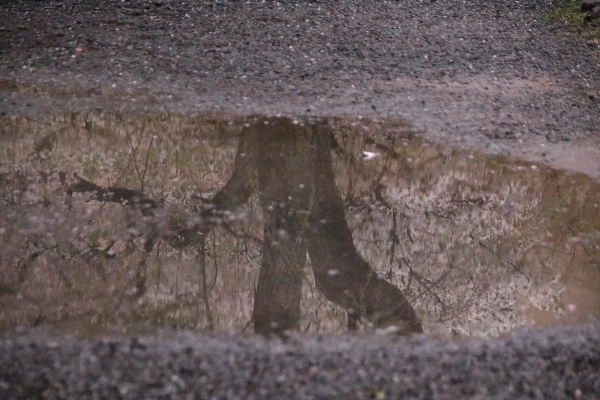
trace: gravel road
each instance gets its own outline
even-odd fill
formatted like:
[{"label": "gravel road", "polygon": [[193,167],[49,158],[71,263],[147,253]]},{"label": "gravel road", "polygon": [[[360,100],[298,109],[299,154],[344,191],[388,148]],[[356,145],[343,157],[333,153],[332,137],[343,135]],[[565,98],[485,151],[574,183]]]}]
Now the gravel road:
[{"label": "gravel road", "polygon": [[5,113],[36,113],[42,110],[73,110],[97,107],[141,111],[172,110],[191,113],[247,114],[251,113],[340,116],[404,117],[432,139],[449,143],[483,147],[495,152],[548,153],[541,145],[574,141],[585,144],[597,142],[600,105],[600,53],[586,45],[586,39],[565,32],[563,23],[550,21],[546,15],[557,5],[558,0],[380,1],[142,1],[6,1],[0,4],[0,15],[8,16],[0,32],[1,111]]},{"label": "gravel road", "polygon": [[[310,1],[119,1],[115,0],[13,1],[0,1],[0,113],[4,116],[100,109],[153,113],[166,111],[227,116],[255,113],[268,114],[405,118],[432,140],[502,152],[600,176],[600,56],[579,36],[562,32],[564,26],[545,17],[559,2],[550,0]],[[208,337],[189,334],[133,340],[89,340],[57,338],[36,332],[0,341],[0,398],[136,398],[228,398],[232,399],[405,398],[439,399],[600,398],[600,328],[592,325],[524,331],[499,339],[454,341],[423,336],[398,340],[358,337],[296,338],[284,344],[248,337]]]},{"label": "gravel road", "polygon": [[85,341],[72,339],[55,339],[33,334],[14,340],[0,341],[0,397],[4,399],[101,399],[430,399],[597,399],[600,395],[600,330],[593,326],[552,328],[544,331],[521,331],[500,339],[452,341],[431,339],[424,336],[394,340],[377,337],[318,337],[280,342],[240,336],[221,338],[180,334],[169,339],[145,339]]}]

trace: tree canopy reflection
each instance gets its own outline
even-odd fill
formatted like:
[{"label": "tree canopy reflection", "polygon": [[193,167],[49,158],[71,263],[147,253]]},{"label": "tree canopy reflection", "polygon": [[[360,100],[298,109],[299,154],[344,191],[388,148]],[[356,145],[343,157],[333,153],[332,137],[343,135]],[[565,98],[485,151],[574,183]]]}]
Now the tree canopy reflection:
[{"label": "tree canopy reflection", "polygon": [[[585,322],[600,312],[600,246],[600,185],[588,178],[491,155],[446,148],[411,137],[405,126],[353,120],[303,121],[303,125],[284,118],[242,118],[234,121],[170,115],[145,116],[97,112],[92,113],[0,120],[0,330],[39,326],[80,333],[123,332],[152,332],[160,326],[220,332],[236,331],[279,332],[294,328],[306,332],[341,332],[347,329],[395,326],[399,333],[418,331],[479,335],[498,334],[529,323]],[[363,150],[378,155],[362,160]]]}]

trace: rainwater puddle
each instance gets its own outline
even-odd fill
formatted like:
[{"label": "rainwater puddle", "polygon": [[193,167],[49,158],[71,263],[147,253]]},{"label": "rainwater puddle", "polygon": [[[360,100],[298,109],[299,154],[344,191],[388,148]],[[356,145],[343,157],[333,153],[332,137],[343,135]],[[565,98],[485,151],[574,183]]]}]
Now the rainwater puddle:
[{"label": "rainwater puddle", "polygon": [[586,322],[600,316],[600,185],[589,178],[495,156],[441,147],[415,138],[404,123],[380,125],[365,121],[303,121],[256,118],[229,121],[197,119],[174,115],[138,116],[100,113],[0,120],[0,331],[8,333],[35,326],[82,335],[151,333],[163,328],[183,328],[201,331],[275,333],[286,330],[305,332],[343,332],[349,329],[484,336],[495,335],[523,326]]}]

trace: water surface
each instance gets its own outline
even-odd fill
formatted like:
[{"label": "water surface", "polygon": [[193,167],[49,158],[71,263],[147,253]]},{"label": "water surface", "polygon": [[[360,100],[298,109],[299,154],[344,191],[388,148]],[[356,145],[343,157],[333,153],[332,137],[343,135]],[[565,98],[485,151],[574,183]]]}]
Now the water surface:
[{"label": "water surface", "polygon": [[84,335],[109,333],[132,334],[153,332],[160,328],[183,328],[203,331],[277,333],[289,330],[304,332],[343,332],[349,329],[492,336],[521,326],[587,322],[600,316],[600,250],[599,185],[587,177],[482,153],[446,148],[419,140],[403,122],[301,120],[253,117],[228,121],[171,115],[141,116],[98,112],[0,120],[0,330],[8,332],[36,326]]}]

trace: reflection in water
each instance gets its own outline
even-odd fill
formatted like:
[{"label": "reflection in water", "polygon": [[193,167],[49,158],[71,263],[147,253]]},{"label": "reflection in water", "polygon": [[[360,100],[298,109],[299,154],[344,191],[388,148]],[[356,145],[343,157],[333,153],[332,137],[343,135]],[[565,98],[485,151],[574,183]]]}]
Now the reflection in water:
[{"label": "reflection in water", "polygon": [[218,213],[232,211],[250,198],[255,175],[264,216],[263,255],[254,303],[253,319],[256,332],[262,333],[300,328],[302,272],[308,250],[317,288],[330,300],[347,310],[349,314],[348,326],[354,328],[362,315],[379,327],[395,326],[401,333],[422,332],[414,311],[399,289],[379,277],[356,251],[345,217],[343,201],[335,184],[331,158],[330,131],[325,125],[297,126],[287,119],[262,120],[242,131],[234,171],[226,186],[216,194],[211,204]]},{"label": "reflection in water", "polygon": [[8,119],[0,121],[0,330],[39,325],[86,334],[97,331],[144,332],[160,327],[181,327],[205,330],[246,330],[251,324],[260,334],[292,329],[312,332],[395,327],[400,334],[419,331],[452,332],[474,335],[495,334],[526,324],[582,322],[600,314],[599,185],[584,177],[491,156],[447,149],[409,138],[404,127],[319,121],[303,124],[283,118],[255,118],[232,123],[173,116],[126,118],[120,115],[99,113],[30,119]]}]

